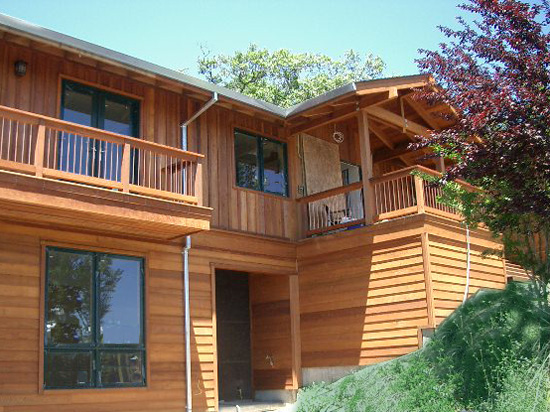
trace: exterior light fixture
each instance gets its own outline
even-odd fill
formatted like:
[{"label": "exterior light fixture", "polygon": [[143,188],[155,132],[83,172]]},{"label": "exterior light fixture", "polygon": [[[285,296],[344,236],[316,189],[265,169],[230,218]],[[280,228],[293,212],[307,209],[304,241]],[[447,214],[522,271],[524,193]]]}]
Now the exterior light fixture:
[{"label": "exterior light fixture", "polygon": [[14,65],[14,71],[16,76],[18,77],[22,77],[26,75],[27,71],[27,62],[22,60],[17,60]]}]

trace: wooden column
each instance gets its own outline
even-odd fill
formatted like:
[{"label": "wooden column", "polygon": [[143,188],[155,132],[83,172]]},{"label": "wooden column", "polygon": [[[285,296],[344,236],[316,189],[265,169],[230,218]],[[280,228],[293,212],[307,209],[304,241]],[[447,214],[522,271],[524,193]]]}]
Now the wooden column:
[{"label": "wooden column", "polygon": [[363,189],[365,220],[365,224],[373,224],[376,213],[375,206],[374,188],[370,180],[373,176],[373,158],[370,143],[370,137],[368,119],[367,113],[363,110],[358,113],[359,139],[359,145],[360,149]]},{"label": "wooden column", "polygon": [[290,308],[291,330],[292,358],[292,371],[293,389],[298,389],[302,383],[301,350],[300,316],[299,293],[299,280],[298,275],[289,275]]},{"label": "wooden column", "polygon": [[433,286],[431,268],[429,246],[429,236],[427,232],[423,232],[421,235],[421,241],[423,261],[423,265],[425,282],[426,298],[427,302],[428,324],[431,327],[435,327],[436,320],[435,317],[435,306],[433,292]]},{"label": "wooden column", "polygon": [[443,156],[440,156],[434,159],[435,161],[436,170],[441,173],[445,173],[446,170],[444,158]]},{"label": "wooden column", "polygon": [[414,177],[415,187],[415,191],[417,203],[417,213],[420,214],[425,213],[425,204],[424,187],[424,183],[423,179],[419,176],[415,175]]}]

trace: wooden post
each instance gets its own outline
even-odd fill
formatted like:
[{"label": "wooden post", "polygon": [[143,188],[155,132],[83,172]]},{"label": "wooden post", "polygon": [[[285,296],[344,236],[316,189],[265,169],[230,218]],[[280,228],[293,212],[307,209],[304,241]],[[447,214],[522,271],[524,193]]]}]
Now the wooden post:
[{"label": "wooden post", "polygon": [[424,187],[424,183],[423,179],[419,176],[414,175],[414,179],[415,185],[415,189],[417,204],[417,213],[420,214],[425,213],[425,204]]},{"label": "wooden post", "polygon": [[361,110],[358,115],[359,137],[359,142],[361,161],[363,188],[364,207],[365,223],[368,225],[374,222],[376,211],[375,205],[374,188],[370,180],[373,176],[373,158],[370,143],[370,137],[367,113],[363,110]]},{"label": "wooden post", "polygon": [[425,282],[426,298],[427,302],[428,324],[431,327],[435,327],[436,322],[435,315],[435,305],[433,293],[433,286],[431,268],[429,246],[429,236],[427,232],[423,232],[421,235],[421,242],[423,261],[423,265]]},{"label": "wooden post", "polygon": [[129,193],[130,177],[130,164],[131,150],[129,142],[124,144],[122,159],[121,164],[121,180],[123,187],[123,193]]},{"label": "wooden post", "polygon": [[445,173],[446,170],[444,158],[443,156],[440,156],[434,159],[435,161],[436,170],[441,173]]},{"label": "wooden post", "polygon": [[290,311],[291,331],[292,357],[292,371],[293,389],[297,389],[302,385],[301,358],[301,345],[300,322],[299,288],[299,280],[298,275],[290,275],[289,278]]},{"label": "wooden post", "polygon": [[41,121],[38,127],[36,144],[35,149],[34,165],[35,167],[35,175],[38,177],[43,177],[44,154],[45,152],[45,124]]},{"label": "wooden post", "polygon": [[194,192],[193,194],[197,197],[198,203],[198,205],[202,205],[204,204],[203,195],[203,181],[202,173],[203,169],[202,160],[198,158],[196,165],[196,172],[194,184]]}]

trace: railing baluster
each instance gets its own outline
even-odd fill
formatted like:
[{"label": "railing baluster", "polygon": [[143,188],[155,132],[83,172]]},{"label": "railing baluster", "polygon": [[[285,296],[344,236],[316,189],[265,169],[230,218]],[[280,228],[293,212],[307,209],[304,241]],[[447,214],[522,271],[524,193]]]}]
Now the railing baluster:
[{"label": "railing baluster", "polygon": [[40,123],[38,127],[35,151],[34,165],[35,167],[35,175],[38,177],[43,177],[44,152],[45,148],[45,127],[44,123]]},{"label": "railing baluster", "polygon": [[131,148],[129,143],[125,143],[124,145],[122,158],[121,165],[121,180],[123,188],[123,192],[129,193],[130,179],[130,166]]}]

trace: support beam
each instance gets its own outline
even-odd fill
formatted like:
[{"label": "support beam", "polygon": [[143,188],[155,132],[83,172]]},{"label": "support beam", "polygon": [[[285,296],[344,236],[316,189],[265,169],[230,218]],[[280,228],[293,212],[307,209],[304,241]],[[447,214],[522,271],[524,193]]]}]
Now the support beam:
[{"label": "support beam", "polygon": [[441,129],[437,122],[435,118],[423,107],[421,103],[416,100],[415,99],[412,93],[402,97],[408,105],[427,123],[432,129],[436,130]]},{"label": "support beam", "polygon": [[371,178],[373,177],[373,157],[370,144],[369,122],[367,113],[363,110],[358,113],[359,144],[361,159],[361,164],[363,187],[363,191],[365,222],[367,224],[373,224],[376,212],[375,207],[374,188],[371,182]]},{"label": "support beam", "polygon": [[428,318],[428,325],[431,327],[436,327],[435,307],[433,291],[433,283],[432,278],[430,257],[429,244],[429,236],[427,232],[423,232],[421,235],[421,243],[423,260],[423,264],[425,284]]},{"label": "support beam", "polygon": [[290,126],[290,135],[306,132],[333,122],[339,121],[353,116],[358,112],[355,106],[346,108],[337,110],[330,114],[323,116],[311,121],[308,120],[301,124],[294,126]]},{"label": "support beam", "polygon": [[385,134],[378,125],[371,121],[370,123],[369,121],[369,128],[380,141],[387,147],[391,150],[395,150],[395,146],[394,144]]},{"label": "support beam", "polygon": [[299,280],[298,275],[290,275],[289,278],[290,312],[291,330],[292,356],[292,371],[293,389],[299,389],[302,384],[301,346],[300,321],[299,289]]},{"label": "support beam", "polygon": [[403,143],[396,146],[393,151],[384,150],[382,151],[377,151],[374,155],[373,159],[375,164],[384,161],[402,157],[403,156],[417,153],[420,156],[424,154],[424,149],[414,150],[408,150],[409,143]]},{"label": "support beam", "polygon": [[430,135],[429,131],[423,126],[417,123],[410,120],[405,119],[401,116],[385,109],[375,106],[370,106],[365,109],[367,113],[376,118],[393,125],[420,136],[429,137]]}]

